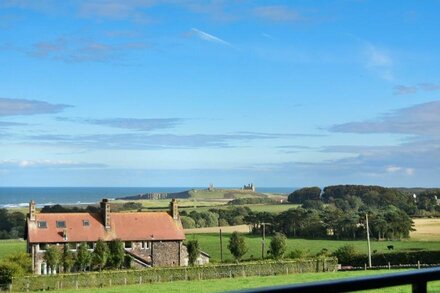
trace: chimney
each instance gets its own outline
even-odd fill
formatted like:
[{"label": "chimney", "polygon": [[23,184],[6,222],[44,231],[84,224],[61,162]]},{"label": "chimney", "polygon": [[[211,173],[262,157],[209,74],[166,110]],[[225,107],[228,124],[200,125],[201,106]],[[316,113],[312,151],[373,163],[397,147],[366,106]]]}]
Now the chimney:
[{"label": "chimney", "polygon": [[178,204],[177,200],[174,197],[170,203],[170,213],[172,217],[174,220],[178,220],[179,219]]},{"label": "chimney", "polygon": [[108,230],[111,228],[110,223],[110,204],[108,201],[108,199],[103,199],[100,204],[102,217],[103,217],[103,222],[106,230]]},{"label": "chimney", "polygon": [[32,201],[29,204],[29,220],[31,221],[35,221],[36,219],[36,215],[35,217],[36,211],[36,204],[34,200],[30,200]]}]

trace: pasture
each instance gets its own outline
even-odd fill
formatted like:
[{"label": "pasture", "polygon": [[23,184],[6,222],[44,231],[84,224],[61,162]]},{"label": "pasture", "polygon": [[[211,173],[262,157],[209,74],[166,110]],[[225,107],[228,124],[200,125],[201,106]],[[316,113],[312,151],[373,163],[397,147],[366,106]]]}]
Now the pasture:
[{"label": "pasture", "polygon": [[413,220],[415,224],[416,231],[411,231],[410,236],[412,240],[427,241],[440,241],[440,219],[438,218],[423,218],[421,219],[413,219]]},{"label": "pasture", "polygon": [[22,240],[0,240],[0,259],[1,259],[9,255],[19,252],[25,252],[26,248],[26,241]]},{"label": "pasture", "polygon": [[[141,285],[120,286],[116,287],[96,289],[89,289],[54,291],[62,293],[79,292],[110,293],[127,292],[138,293],[148,291],[160,293],[161,292],[219,292],[273,286],[318,281],[362,276],[367,275],[384,274],[397,271],[390,271],[385,270],[381,271],[364,271],[342,272],[314,273],[287,275],[283,275],[263,277],[251,277],[227,279],[202,280],[198,281],[180,281],[164,283],[157,283]],[[410,286],[400,286],[383,289],[367,291],[370,292],[380,292],[391,293],[410,292]],[[440,281],[429,283],[428,288],[429,292],[436,292],[440,291]]]},{"label": "pasture", "polygon": [[[360,253],[367,253],[367,241],[327,240],[318,240],[291,238],[287,240],[287,254],[296,249],[305,250],[314,255],[325,248],[331,253],[340,247],[347,244],[352,244]],[[371,247],[372,251],[377,250],[377,252],[388,252],[387,246],[394,245],[394,251],[429,250],[438,250],[440,247],[440,241],[428,241],[403,240],[401,241],[371,241]],[[190,240],[197,239],[200,244],[200,248],[211,256],[211,262],[220,262],[220,246],[219,233],[210,233],[208,234],[187,234],[186,238]],[[248,252],[245,254],[244,259],[257,259],[261,258],[261,251],[262,241],[260,236],[249,235],[245,235],[247,244],[249,248]],[[228,242],[231,234],[227,233],[223,233],[223,252],[224,260],[233,260],[232,256],[227,248]],[[266,237],[266,252],[270,243],[270,237]]]}]

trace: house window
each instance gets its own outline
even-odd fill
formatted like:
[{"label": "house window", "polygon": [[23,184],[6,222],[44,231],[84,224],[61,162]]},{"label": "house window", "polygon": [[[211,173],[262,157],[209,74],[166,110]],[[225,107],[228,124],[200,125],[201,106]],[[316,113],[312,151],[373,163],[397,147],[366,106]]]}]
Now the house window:
[{"label": "house window", "polygon": [[132,242],[128,241],[127,240],[124,244],[124,247],[127,248],[132,248]]},{"label": "house window", "polygon": [[66,222],[64,221],[56,221],[56,227],[59,228],[66,228]]},{"label": "house window", "polygon": [[68,248],[72,250],[76,250],[77,248],[77,243],[75,242],[70,242],[72,243],[68,243]]},{"label": "house window", "polygon": [[85,219],[83,221],[83,226],[90,226],[90,224],[89,220]]},{"label": "house window", "polygon": [[38,228],[47,228],[47,222],[45,221],[38,221]]},{"label": "house window", "polygon": [[87,242],[87,245],[88,249],[94,249],[94,243],[92,242]]},{"label": "house window", "polygon": [[46,244],[39,244],[39,250],[41,251],[45,251],[47,249],[48,245]]},{"label": "house window", "polygon": [[148,241],[143,241],[141,245],[141,248],[144,249],[150,249],[150,242]]}]

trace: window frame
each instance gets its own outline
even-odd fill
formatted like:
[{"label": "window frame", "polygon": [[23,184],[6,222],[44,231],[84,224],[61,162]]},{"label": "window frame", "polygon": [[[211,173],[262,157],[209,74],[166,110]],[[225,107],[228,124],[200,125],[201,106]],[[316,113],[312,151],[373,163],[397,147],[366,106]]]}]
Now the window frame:
[{"label": "window frame", "polygon": [[64,220],[56,220],[56,228],[59,229],[63,229],[67,228],[66,221]]},{"label": "window frame", "polygon": [[37,221],[37,227],[40,229],[46,229],[48,228],[48,224],[47,221],[43,221],[43,220],[41,221]]}]

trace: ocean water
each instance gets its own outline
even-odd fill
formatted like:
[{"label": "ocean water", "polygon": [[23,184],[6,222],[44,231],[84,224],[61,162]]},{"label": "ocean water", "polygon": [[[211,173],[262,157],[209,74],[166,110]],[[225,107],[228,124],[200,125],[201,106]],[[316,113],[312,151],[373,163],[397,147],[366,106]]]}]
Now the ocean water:
[{"label": "ocean water", "polygon": [[[11,207],[27,206],[30,201],[34,200],[39,207],[50,204],[91,204],[99,202],[103,198],[114,198],[154,192],[179,192],[191,189],[202,189],[207,187],[0,187],[0,208]],[[269,187],[256,188],[258,192],[283,193],[289,193],[297,188]]]}]

